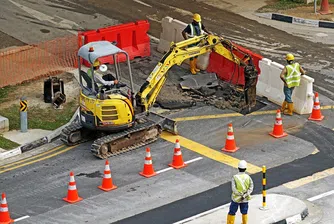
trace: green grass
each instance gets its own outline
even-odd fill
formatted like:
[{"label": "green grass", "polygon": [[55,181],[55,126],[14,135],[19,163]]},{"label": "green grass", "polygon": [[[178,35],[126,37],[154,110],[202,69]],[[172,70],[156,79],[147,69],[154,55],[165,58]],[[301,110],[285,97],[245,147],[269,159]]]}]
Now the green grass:
[{"label": "green grass", "polygon": [[[77,108],[77,102],[71,102],[64,104],[64,109],[58,110],[51,108],[44,109],[37,107],[28,107],[28,129],[35,129],[54,130],[59,127],[67,123],[72,117],[74,113]],[[19,109],[17,105],[12,106],[4,109],[0,109],[0,115],[9,118],[9,130],[16,130],[20,129],[20,114]]]},{"label": "green grass", "polygon": [[[277,0],[275,2],[263,7],[258,10],[259,12],[263,12],[285,10],[302,6],[306,6],[307,4],[302,0]],[[320,6],[321,0],[317,0],[317,5]],[[329,0],[330,5],[331,4],[334,4],[334,0]],[[313,6],[314,4],[315,3],[310,3],[309,6]]]},{"label": "green grass", "polygon": [[13,149],[18,147],[21,146],[17,143],[5,138],[1,135],[0,136],[0,148],[7,150]]},{"label": "green grass", "polygon": [[9,100],[8,98],[9,92],[11,92],[17,89],[19,87],[15,86],[5,86],[7,87],[0,88],[0,103],[1,103],[5,102]]}]

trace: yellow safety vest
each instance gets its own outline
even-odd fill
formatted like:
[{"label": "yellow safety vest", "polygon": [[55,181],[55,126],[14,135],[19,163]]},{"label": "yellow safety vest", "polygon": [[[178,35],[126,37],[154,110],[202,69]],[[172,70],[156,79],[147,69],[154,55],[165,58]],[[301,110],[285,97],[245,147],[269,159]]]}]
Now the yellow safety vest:
[{"label": "yellow safety vest", "polygon": [[[248,190],[250,186],[250,176],[246,174],[236,174],[238,175],[234,175],[234,179],[237,191],[241,193],[241,194],[245,194]],[[242,201],[241,198],[242,197],[238,195],[233,192],[232,195],[233,202],[234,201],[238,203]],[[249,196],[245,199],[249,200],[252,198]]]},{"label": "yellow safety vest", "polygon": [[[91,81],[93,76],[92,73],[91,69],[90,67],[87,71],[87,75],[91,78]],[[97,83],[94,79],[94,84],[95,82],[98,86],[99,87],[103,86],[101,85],[103,84]],[[98,73],[96,70],[94,73]]]},{"label": "yellow safety vest", "polygon": [[300,85],[301,76],[300,67],[299,63],[294,63],[290,65],[286,65],[287,73],[285,76],[285,80],[288,86],[288,88],[296,87]]}]

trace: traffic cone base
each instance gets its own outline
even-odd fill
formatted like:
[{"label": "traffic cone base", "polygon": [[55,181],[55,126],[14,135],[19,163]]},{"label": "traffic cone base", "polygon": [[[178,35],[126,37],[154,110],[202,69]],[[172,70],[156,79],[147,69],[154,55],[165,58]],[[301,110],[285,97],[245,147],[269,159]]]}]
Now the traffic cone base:
[{"label": "traffic cone base", "polygon": [[312,115],[307,119],[315,121],[321,121],[325,118],[324,117],[322,114],[320,118],[313,118]]},{"label": "traffic cone base", "polygon": [[102,190],[107,192],[112,190],[117,189],[117,186],[114,185],[110,188],[105,188],[102,186],[98,186],[98,188]]},{"label": "traffic cone base", "polygon": [[236,147],[233,149],[226,149],[225,147],[221,150],[227,152],[231,152],[231,153],[235,152],[240,149],[240,147]]},{"label": "traffic cone base", "polygon": [[147,178],[157,175],[156,171],[155,173],[154,171],[152,174],[145,174],[144,172],[140,172],[139,174]]},{"label": "traffic cone base", "polygon": [[65,197],[64,199],[63,197],[63,200],[69,203],[75,203],[80,201],[84,199],[80,197],[79,197],[75,200],[69,200],[69,199]]},{"label": "traffic cone base", "polygon": [[277,135],[272,132],[268,134],[276,138],[280,138],[288,136],[289,135],[285,132],[284,131],[281,135]]},{"label": "traffic cone base", "polygon": [[167,165],[176,169],[180,169],[185,167],[188,165],[184,163],[182,164],[184,165],[175,165],[172,163],[171,163]]}]

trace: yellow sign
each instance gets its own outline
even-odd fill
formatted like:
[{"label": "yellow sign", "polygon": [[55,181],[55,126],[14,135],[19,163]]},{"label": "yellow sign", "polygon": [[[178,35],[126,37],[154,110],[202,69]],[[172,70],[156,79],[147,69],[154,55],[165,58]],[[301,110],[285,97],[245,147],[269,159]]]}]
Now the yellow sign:
[{"label": "yellow sign", "polygon": [[27,101],[25,100],[21,101],[20,102],[20,111],[26,112],[27,110]]}]

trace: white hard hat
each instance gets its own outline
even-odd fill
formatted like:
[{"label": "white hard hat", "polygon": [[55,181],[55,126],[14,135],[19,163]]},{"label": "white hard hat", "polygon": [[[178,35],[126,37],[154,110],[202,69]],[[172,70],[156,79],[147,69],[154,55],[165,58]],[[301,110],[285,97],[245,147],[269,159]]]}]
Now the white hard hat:
[{"label": "white hard hat", "polygon": [[243,169],[247,169],[247,162],[245,160],[241,160],[238,165],[238,168]]},{"label": "white hard hat", "polygon": [[101,72],[105,72],[109,69],[108,68],[105,64],[101,64],[103,65],[100,65],[99,69]]}]

